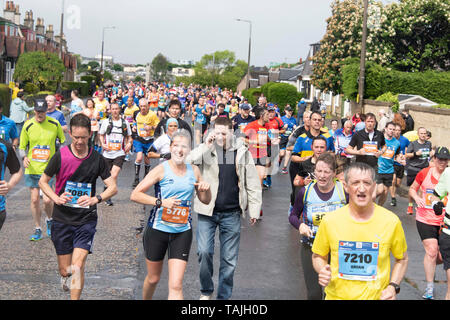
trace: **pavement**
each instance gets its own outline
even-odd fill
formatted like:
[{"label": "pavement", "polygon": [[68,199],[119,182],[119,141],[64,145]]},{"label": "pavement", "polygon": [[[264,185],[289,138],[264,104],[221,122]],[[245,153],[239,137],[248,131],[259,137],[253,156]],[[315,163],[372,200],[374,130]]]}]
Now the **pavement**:
[{"label": "pavement", "polygon": [[[242,220],[239,260],[234,279],[233,300],[306,300],[305,286],[301,264],[299,247],[300,235],[288,222],[289,195],[290,191],[289,176],[279,173],[273,177],[273,187],[264,193],[263,200],[264,218],[254,226],[250,226],[248,221]],[[147,220],[150,208],[129,201],[134,177],[134,157],[131,162],[125,162],[118,180],[119,193],[113,198],[114,206],[99,205],[99,217],[92,255],[87,256],[85,286],[82,297],[85,300],[142,300],[142,284],[146,274],[146,269],[142,243],[142,227]],[[0,300],[68,300],[70,295],[61,290],[55,251],[51,240],[45,235],[44,239],[38,242],[32,242],[28,240],[34,229],[30,209],[30,194],[22,179],[20,183],[7,197],[7,219],[0,233]],[[404,228],[408,245],[409,265],[398,299],[403,300],[420,300],[426,286],[423,267],[424,250],[417,232],[414,216],[406,215],[407,199],[403,197],[397,197],[397,207],[391,207],[388,199],[385,206],[399,216]],[[199,288],[196,237],[197,217],[194,213],[193,220],[194,238],[183,284],[184,299],[197,300],[200,294]],[[447,286],[445,273],[441,265],[436,267],[435,290],[435,299],[444,299]],[[153,299],[162,300],[167,299],[168,290],[167,260]],[[214,281],[217,286],[219,259],[218,235],[216,236],[214,263]],[[98,182],[97,187],[102,188],[102,183]],[[42,219],[45,233],[44,213]]]}]

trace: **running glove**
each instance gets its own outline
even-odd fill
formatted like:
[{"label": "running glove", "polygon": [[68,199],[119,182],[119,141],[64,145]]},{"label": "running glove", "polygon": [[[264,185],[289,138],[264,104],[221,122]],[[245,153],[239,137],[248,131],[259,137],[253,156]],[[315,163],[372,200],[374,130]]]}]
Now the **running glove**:
[{"label": "running glove", "polygon": [[170,160],[171,158],[171,153],[164,153],[166,154],[162,154],[161,153],[160,158],[167,160]]},{"label": "running glove", "polygon": [[444,206],[444,203],[441,201],[437,201],[433,202],[433,209],[436,215],[442,215]]}]

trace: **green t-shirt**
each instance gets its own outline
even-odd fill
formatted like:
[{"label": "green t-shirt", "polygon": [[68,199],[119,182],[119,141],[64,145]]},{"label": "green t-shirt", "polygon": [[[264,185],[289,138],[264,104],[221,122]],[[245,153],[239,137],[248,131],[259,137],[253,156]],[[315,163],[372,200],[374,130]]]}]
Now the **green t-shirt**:
[{"label": "green t-shirt", "polygon": [[55,153],[56,149],[56,139],[57,137],[62,144],[65,140],[64,133],[58,121],[52,118],[47,116],[45,120],[41,123],[37,122],[34,117],[31,119],[25,122],[20,137],[20,144],[19,149],[26,151],[28,147],[28,151],[27,156],[30,161],[30,165],[25,170],[25,174],[31,174],[42,175],[48,163],[48,162]]},{"label": "green t-shirt", "polygon": [[[435,191],[441,198],[441,199],[448,195],[450,191],[450,169],[448,166],[443,173],[441,175],[437,185],[435,187]],[[448,213],[450,213],[450,201],[447,202],[446,211]]]}]

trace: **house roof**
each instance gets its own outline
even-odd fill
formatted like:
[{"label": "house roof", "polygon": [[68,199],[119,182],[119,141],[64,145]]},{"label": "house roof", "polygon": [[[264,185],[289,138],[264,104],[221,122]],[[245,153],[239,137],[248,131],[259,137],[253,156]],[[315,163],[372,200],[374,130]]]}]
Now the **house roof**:
[{"label": "house roof", "polygon": [[403,105],[409,103],[417,103],[421,105],[434,105],[438,104],[434,102],[419,95],[404,94],[400,94],[399,93],[398,98],[399,103]]},{"label": "house roof", "polygon": [[284,68],[280,68],[279,80],[282,81],[293,81],[297,80],[297,77],[302,73],[303,69],[304,68],[290,68],[292,69]]}]

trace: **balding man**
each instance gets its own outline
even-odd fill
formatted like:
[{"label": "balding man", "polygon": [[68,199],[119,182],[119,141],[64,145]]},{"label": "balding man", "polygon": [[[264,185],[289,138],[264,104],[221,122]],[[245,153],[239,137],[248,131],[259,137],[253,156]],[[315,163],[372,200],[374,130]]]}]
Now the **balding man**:
[{"label": "balding man", "polygon": [[334,138],[335,153],[344,164],[344,170],[350,163],[351,159],[353,156],[345,152],[351,140],[353,135],[353,129],[352,131],[353,124],[351,120],[347,120],[344,124],[343,128],[335,131]]},{"label": "balding man", "polygon": [[68,126],[63,113],[60,111],[56,109],[56,97],[53,95],[47,95],[45,99],[47,103],[48,107],[47,112],[47,116],[53,118],[59,122],[64,133],[68,133]]}]

